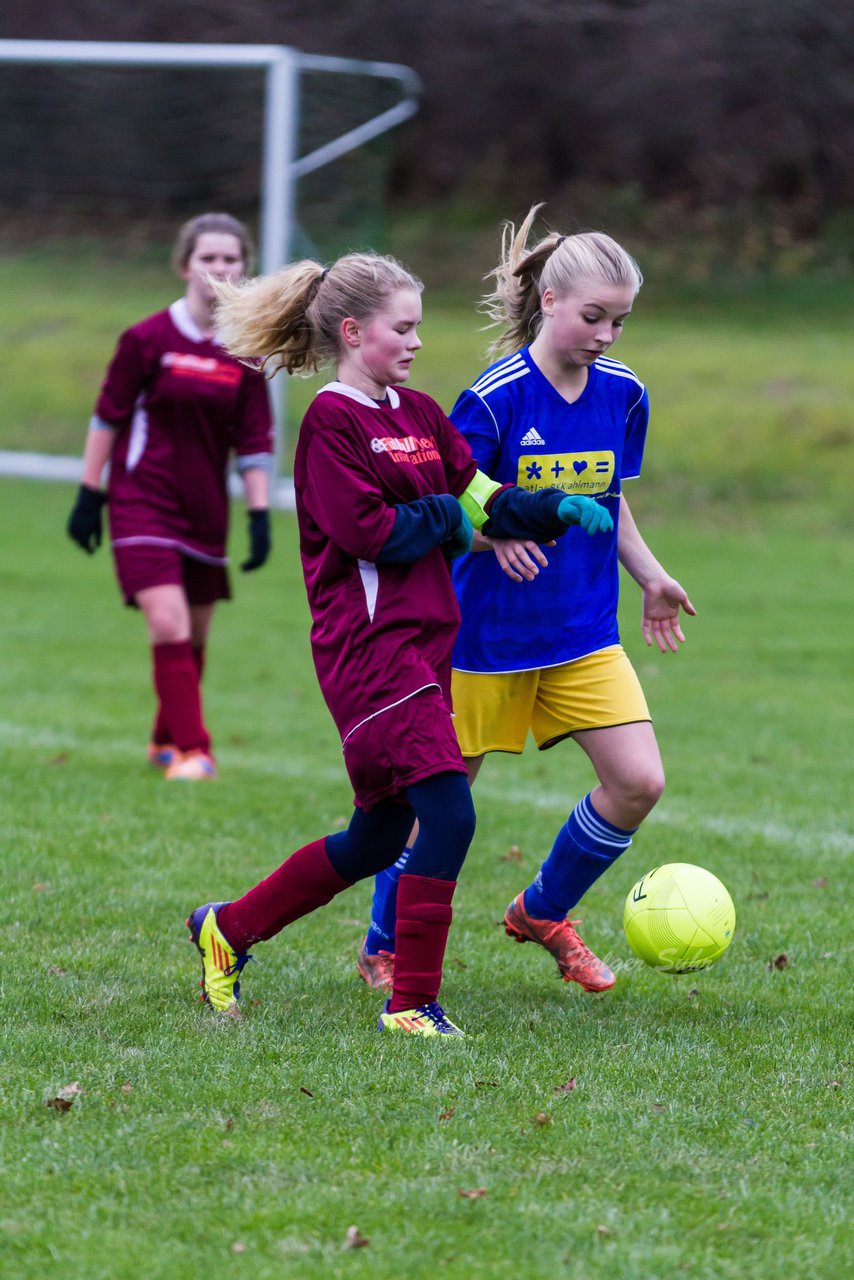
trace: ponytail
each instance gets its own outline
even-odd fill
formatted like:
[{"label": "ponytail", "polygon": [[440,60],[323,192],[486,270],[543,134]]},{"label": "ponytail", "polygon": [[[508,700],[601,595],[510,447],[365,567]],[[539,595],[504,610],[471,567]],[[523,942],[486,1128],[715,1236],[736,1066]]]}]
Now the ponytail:
[{"label": "ponytail", "polygon": [[501,331],[489,348],[490,357],[517,350],[533,341],[542,326],[542,294],[548,287],[558,297],[565,297],[584,279],[631,287],[637,293],[643,279],[638,263],[615,241],[603,232],[584,232],[568,235],[551,232],[529,249],[528,240],[535,220],[543,204],[532,206],[518,231],[510,221],[503,225],[500,263],[489,275],[495,282],[494,289],[481,301],[480,308]]}]

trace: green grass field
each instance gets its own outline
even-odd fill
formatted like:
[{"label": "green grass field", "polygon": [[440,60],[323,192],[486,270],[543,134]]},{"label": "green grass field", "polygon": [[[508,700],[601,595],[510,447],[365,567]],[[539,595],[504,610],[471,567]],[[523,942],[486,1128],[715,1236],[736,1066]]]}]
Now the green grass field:
[{"label": "green grass field", "polygon": [[[119,606],[106,551],[88,560],[62,534],[71,487],[0,480],[3,877],[2,1272],[12,1280],[129,1280],[199,1274],[253,1277],[572,1277],[576,1280],[841,1276],[852,1255],[845,1141],[850,1112],[850,956],[843,911],[852,848],[842,767],[848,741],[843,683],[850,680],[850,547],[770,519],[745,531],[664,519],[650,533],[655,550],[687,585],[699,611],[682,654],[658,657],[640,644],[636,593],[625,590],[624,635],[649,694],[669,772],[669,790],[630,851],[581,904],[587,938],[618,969],[618,987],[598,998],[559,982],[547,955],[511,944],[498,925],[508,898],[530,878],[573,801],[591,785],[590,769],[572,746],[488,762],[476,787],[479,829],[458,893],[442,998],[471,1036],[461,1043],[387,1042],[373,1031],[379,1000],[359,982],[353,961],[370,901],[364,884],[255,952],[241,1022],[214,1020],[197,1001],[197,962],[182,917],[202,900],[236,895],[303,842],[343,823],[351,802],[336,737],[313,680],[293,516],[277,515],[275,557],[262,573],[241,579],[215,630],[206,685],[222,778],[196,787],[166,784],[143,763],[151,700],[141,619]],[[664,977],[633,962],[621,930],[622,900],[638,874],[665,860],[697,861],[722,876],[738,907],[737,937],[720,965],[695,977]],[[81,1090],[65,1114],[45,1104],[73,1083]],[[370,1244],[343,1248],[352,1225]]]},{"label": "green grass field", "polygon": [[[716,280],[677,292],[649,277],[614,354],[635,368],[650,387],[653,415],[641,500],[650,513],[714,510],[714,520],[743,521],[757,501],[785,509],[790,519],[812,529],[851,524],[851,493],[854,488],[854,363],[849,359],[848,318],[854,305],[854,284],[843,277],[762,281]],[[177,297],[181,287],[167,269],[168,247],[131,256],[125,250],[60,243],[0,256],[0,448],[75,454],[80,451],[97,390],[120,330]],[[483,263],[468,267],[469,293],[431,290],[430,261],[415,264],[426,280],[424,346],[414,367],[412,384],[433,394],[446,409],[482,367],[488,338],[474,309],[479,276],[492,265],[485,245]],[[300,418],[320,379],[291,379],[287,388],[289,446],[292,450]]]},{"label": "green grass field", "polygon": [[[850,1176],[850,946],[844,921],[854,840],[850,828],[851,579],[852,371],[842,327],[851,285],[806,280],[660,295],[650,279],[616,353],[649,380],[654,410],[648,460],[631,502],[651,545],[698,606],[683,653],[663,657],[642,646],[636,588],[624,590],[622,633],[648,693],[668,771],[668,790],[626,856],[581,903],[585,937],[618,971],[618,986],[601,998],[563,984],[541,950],[512,945],[498,925],[509,898],[530,879],[573,803],[593,784],[588,764],[573,746],[488,761],[475,788],[479,827],[458,891],[442,1000],[470,1037],[453,1043],[387,1041],[373,1031],[380,1001],[358,980],[353,959],[366,922],[371,887],[362,884],[265,946],[245,975],[243,1019],[215,1020],[197,1001],[198,964],[182,920],[197,903],[237,895],[301,844],[346,822],[351,801],[336,734],[315,685],[293,515],[275,515],[275,556],[261,573],[240,578],[214,629],[205,692],[222,777],[202,786],[167,785],[143,763],[153,699],[141,619],[119,605],[107,550],[88,560],[64,536],[72,486],[0,479],[0,742],[3,1066],[0,1089],[0,1273],[11,1280],[157,1280],[201,1273],[242,1279],[567,1277],[571,1280],[737,1280],[783,1276],[837,1279],[854,1264]],[[0,258],[0,447],[75,453],[118,330],[176,295],[159,253],[126,261],[60,246]],[[621,928],[624,895],[642,872],[673,859],[709,866],[730,888],[739,915],[734,943],[719,965],[695,977],[665,977],[633,962]],[[485,340],[466,301],[429,291],[416,384],[448,405],[481,363]],[[288,396],[293,421],[313,386],[294,382]],[[79,1087],[67,1112],[46,1105],[69,1085]],[[235,552],[243,552],[244,518],[236,511]],[[370,1243],[345,1249],[350,1226]]]}]

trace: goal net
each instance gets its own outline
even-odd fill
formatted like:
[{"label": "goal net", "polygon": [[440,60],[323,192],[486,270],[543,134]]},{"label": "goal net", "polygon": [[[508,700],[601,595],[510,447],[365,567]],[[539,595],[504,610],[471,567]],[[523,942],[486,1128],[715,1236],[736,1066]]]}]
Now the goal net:
[{"label": "goal net", "polygon": [[[115,265],[115,289],[127,297],[129,316],[134,319],[135,263],[162,251],[165,303],[169,301],[168,248],[181,221],[207,209],[224,209],[245,220],[258,235],[261,269],[273,270],[286,259],[309,253],[326,260],[349,248],[381,245],[395,141],[390,129],[416,111],[419,84],[413,72],[397,65],[308,55],[275,46],[118,45],[0,40],[0,272],[9,268],[20,285],[22,257],[29,255],[36,269],[43,246],[62,244],[65,258],[99,251]],[[46,324],[44,366],[54,368],[67,357],[77,361],[71,399],[64,402],[67,430],[15,405],[0,410],[0,451],[23,446],[75,453],[110,349],[100,351],[89,367],[68,331],[59,349]],[[273,383],[280,427],[292,426],[300,405],[284,413],[284,378]],[[0,310],[0,349],[15,344]],[[76,387],[86,387],[86,404],[72,402]],[[57,314],[67,311],[69,298],[57,299]],[[27,357],[39,361],[40,352],[31,345]],[[288,467],[286,443],[280,465]]]}]

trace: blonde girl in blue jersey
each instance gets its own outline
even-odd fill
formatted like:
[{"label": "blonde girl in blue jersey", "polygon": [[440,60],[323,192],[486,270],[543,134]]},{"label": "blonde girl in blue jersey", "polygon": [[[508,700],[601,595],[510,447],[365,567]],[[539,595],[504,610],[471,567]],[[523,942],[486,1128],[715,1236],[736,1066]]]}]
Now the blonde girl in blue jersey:
[{"label": "blonde girl in blue jersey", "polygon": [[[468,441],[481,470],[500,482],[513,482],[533,492],[547,486],[594,498],[613,515],[614,533],[594,539],[575,528],[546,554],[533,541],[489,541],[494,554],[468,555],[457,562],[454,578],[463,621],[454,652],[453,693],[457,733],[472,783],[489,751],[521,753],[529,730],[541,751],[571,737],[591,760],[598,784],[574,806],[532,884],[514,898],[505,915],[506,933],[520,942],[536,941],[554,956],[562,977],[590,991],[608,990],[615,975],[583,942],[568,916],[588,889],[625,850],[664,790],[664,771],[647,704],[617,631],[620,564],[642,591],[642,631],[647,644],[675,653],[684,639],[679,612],[696,613],[684,589],[659,563],[640,534],[621,485],[640,474],[649,410],[647,391],[634,372],[608,354],[631,311],[643,279],[637,263],[613,239],[601,233],[547,234],[528,247],[539,206],[534,206],[518,230],[506,224],[493,289],[482,306],[500,330],[491,352],[504,354],[461,395],[449,416]],[[386,985],[392,972],[395,881],[399,866],[378,878],[370,927],[359,957],[359,971],[370,985]]]}]

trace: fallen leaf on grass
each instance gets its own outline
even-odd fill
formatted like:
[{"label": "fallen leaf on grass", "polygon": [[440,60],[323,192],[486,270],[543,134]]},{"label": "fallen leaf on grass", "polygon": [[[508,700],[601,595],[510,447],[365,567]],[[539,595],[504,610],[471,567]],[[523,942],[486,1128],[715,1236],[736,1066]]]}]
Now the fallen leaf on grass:
[{"label": "fallen leaf on grass", "polygon": [[78,1082],[74,1082],[59,1089],[56,1095],[46,1100],[45,1105],[61,1112],[66,1112],[70,1110],[76,1098],[83,1092]]},{"label": "fallen leaf on grass", "polygon": [[770,969],[783,970],[789,966],[789,959],[787,953],[781,953],[772,960],[768,962],[768,968]]},{"label": "fallen leaf on grass", "polygon": [[454,1106],[449,1106],[448,1108],[440,1113],[438,1118],[439,1122],[443,1122],[452,1118],[455,1113],[455,1109]]},{"label": "fallen leaf on grass", "polygon": [[122,1084],[121,1089],[122,1094],[130,1094],[133,1090],[133,1086],[131,1082],[127,1081]]},{"label": "fallen leaf on grass", "polygon": [[651,1110],[658,1113],[662,1113],[666,1111],[666,1107],[665,1104],[657,1103],[653,1103],[651,1106]]},{"label": "fallen leaf on grass", "polygon": [[230,1247],[230,1251],[234,1254],[242,1254],[246,1252],[247,1247],[245,1243],[239,1240],[233,1242]]},{"label": "fallen leaf on grass", "polygon": [[234,1127],[234,1121],[232,1117],[228,1117],[225,1123],[225,1127],[228,1132],[232,1131]]},{"label": "fallen leaf on grass", "polygon": [[475,1080],[475,1088],[498,1088],[498,1081],[488,1080]]},{"label": "fallen leaf on grass", "polygon": [[38,893],[49,891],[51,886],[50,886],[49,882],[37,882],[32,886],[33,892]]},{"label": "fallen leaf on grass", "polygon": [[558,1094],[563,1093],[569,1094],[576,1088],[576,1078],[571,1077],[563,1084],[554,1087],[554,1093]]},{"label": "fallen leaf on grass", "polygon": [[823,888],[827,887],[829,882],[826,877],[821,876],[811,880],[812,887]]},{"label": "fallen leaf on grass", "polygon": [[342,1246],[343,1249],[354,1249],[367,1247],[370,1243],[370,1239],[360,1234],[358,1226],[352,1225],[347,1229],[344,1242]]},{"label": "fallen leaf on grass", "polygon": [[55,976],[67,976],[68,972],[66,969],[64,969],[57,965],[50,965],[49,968],[49,972]]},{"label": "fallen leaf on grass", "polygon": [[699,997],[700,992],[698,988],[693,988],[687,993],[689,999],[693,999]]},{"label": "fallen leaf on grass", "polygon": [[552,1119],[548,1113],[542,1112],[538,1112],[534,1118],[537,1125],[544,1127],[551,1125]]},{"label": "fallen leaf on grass", "polygon": [[69,756],[67,752],[61,752],[49,760],[48,764],[52,766],[65,764],[68,760]]},{"label": "fallen leaf on grass", "polygon": [[609,1228],[603,1224],[599,1224],[596,1228],[597,1235],[601,1237],[606,1237],[611,1235]]},{"label": "fallen leaf on grass", "polygon": [[304,1086],[300,1086],[300,1092],[309,1097],[309,1098],[313,1098],[314,1096],[313,1092]]},{"label": "fallen leaf on grass", "polygon": [[831,1080],[826,1083],[826,1087],[832,1089],[837,1089],[842,1087],[840,1081],[835,1080]]},{"label": "fallen leaf on grass", "polygon": [[461,1189],[458,1188],[457,1193],[460,1197],[470,1199],[478,1199],[484,1197],[487,1193],[487,1188]]},{"label": "fallen leaf on grass", "polygon": [[523,856],[519,846],[514,844],[509,849],[506,854],[502,855],[502,860],[512,862],[521,863],[523,859]]}]

